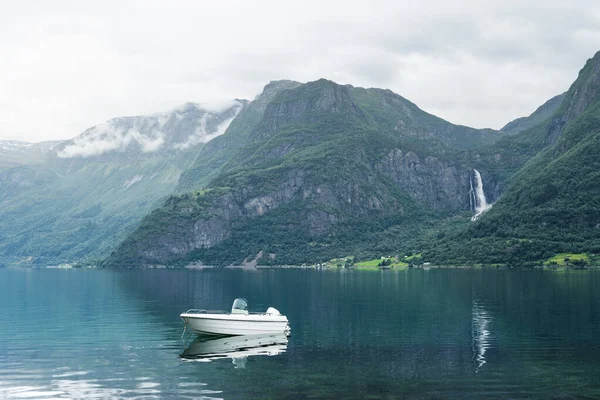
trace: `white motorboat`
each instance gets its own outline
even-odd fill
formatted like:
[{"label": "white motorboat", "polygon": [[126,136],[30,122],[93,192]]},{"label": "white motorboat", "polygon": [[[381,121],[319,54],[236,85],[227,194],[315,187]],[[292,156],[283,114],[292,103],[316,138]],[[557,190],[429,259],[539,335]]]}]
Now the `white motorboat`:
[{"label": "white motorboat", "polygon": [[290,330],[287,317],[281,314],[277,309],[270,307],[263,313],[252,313],[248,312],[248,303],[246,299],[238,298],[234,302],[230,313],[223,311],[211,311],[196,309],[191,309],[180,315],[181,318],[188,327],[197,334],[222,335],[249,335],[281,333],[289,336]]}]

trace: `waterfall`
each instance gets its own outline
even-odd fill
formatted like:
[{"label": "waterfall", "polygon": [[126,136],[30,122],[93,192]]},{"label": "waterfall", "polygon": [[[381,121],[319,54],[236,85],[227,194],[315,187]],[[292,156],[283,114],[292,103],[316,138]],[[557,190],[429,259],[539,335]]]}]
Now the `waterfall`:
[{"label": "waterfall", "polygon": [[[480,172],[473,168],[473,174],[470,180],[470,205],[475,214],[472,218],[472,221],[476,221],[481,215],[491,207],[487,202],[484,191],[482,178]],[[475,182],[472,182],[474,178]]]}]

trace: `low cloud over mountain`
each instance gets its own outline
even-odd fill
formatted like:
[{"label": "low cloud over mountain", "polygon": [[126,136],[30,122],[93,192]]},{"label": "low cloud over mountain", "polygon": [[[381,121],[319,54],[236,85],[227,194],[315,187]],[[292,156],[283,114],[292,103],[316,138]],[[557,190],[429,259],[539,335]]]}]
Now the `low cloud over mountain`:
[{"label": "low cloud over mountain", "polygon": [[194,103],[187,103],[169,112],[159,113],[147,116],[126,117],[116,118],[95,126],[65,144],[56,154],[61,158],[97,156],[112,151],[138,150],[144,153],[149,153],[161,150],[184,150],[202,143],[206,143],[213,138],[223,134],[233,119],[244,105],[244,101],[236,100],[216,107],[206,106]]}]

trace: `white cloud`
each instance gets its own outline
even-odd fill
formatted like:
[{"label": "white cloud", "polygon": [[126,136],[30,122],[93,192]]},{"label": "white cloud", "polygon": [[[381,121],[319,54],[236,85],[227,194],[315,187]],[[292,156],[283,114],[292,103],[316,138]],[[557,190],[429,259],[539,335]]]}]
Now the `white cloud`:
[{"label": "white cloud", "polygon": [[[182,150],[204,143],[224,133],[226,129],[244,105],[240,102],[234,100],[215,104],[203,104],[187,103],[168,112],[159,113],[143,116],[116,118],[93,127],[76,137],[56,154],[62,158],[95,156],[114,151],[122,152],[133,146],[146,153],[152,153],[164,148]],[[224,116],[228,118],[219,122]]]},{"label": "white cloud", "polygon": [[[220,113],[225,111],[233,107],[239,107],[238,110],[241,109],[242,105],[240,102],[232,98],[230,99],[217,99],[211,102],[204,101],[190,104],[199,109],[207,111],[213,113]],[[188,105],[183,105],[183,106],[176,108],[176,110],[181,110]]]},{"label": "white cloud", "polygon": [[218,127],[213,133],[209,133],[205,135],[202,139],[202,143],[206,143],[211,140],[218,136],[222,135],[227,129],[235,117],[231,117],[223,122]]},{"label": "white cloud", "polygon": [[196,127],[195,132],[191,135],[183,142],[175,143],[173,147],[180,150],[184,150],[202,143],[206,143],[214,138],[223,134],[242,108],[242,104],[238,102],[228,102],[230,103],[225,103],[220,106],[196,105],[205,110],[220,110],[211,112],[222,112],[234,106],[234,115],[220,123],[212,132],[207,127],[208,120],[214,116],[210,113],[204,114],[198,121]]},{"label": "white cloud", "polygon": [[92,128],[73,139],[73,141],[58,152],[58,156],[63,158],[76,157],[86,157],[98,155],[112,151],[124,151],[131,145],[137,144],[143,152],[153,152],[159,149],[165,141],[164,134],[161,129],[165,122],[159,121],[147,128],[145,133],[140,133],[139,119],[135,119],[134,126],[130,128],[122,123],[121,119],[107,121]]},{"label": "white cloud", "polygon": [[[226,2],[185,0],[143,2],[132,0],[89,2],[31,0],[27,2],[6,2],[1,9],[0,27],[0,139],[43,140],[74,137],[88,127],[116,116],[150,114],[189,101],[216,103],[233,98],[253,98],[269,80],[286,78],[306,82],[323,77],[354,85],[390,88],[425,109],[458,124],[499,128],[510,119],[528,114],[550,97],[567,89],[587,59],[600,49],[600,4],[595,0],[558,1],[511,0],[477,1],[438,0],[422,2],[371,1],[367,2],[327,1],[282,2],[271,0],[256,2],[232,0]],[[95,143],[98,149],[110,143]],[[149,148],[160,146],[157,140]]]}]

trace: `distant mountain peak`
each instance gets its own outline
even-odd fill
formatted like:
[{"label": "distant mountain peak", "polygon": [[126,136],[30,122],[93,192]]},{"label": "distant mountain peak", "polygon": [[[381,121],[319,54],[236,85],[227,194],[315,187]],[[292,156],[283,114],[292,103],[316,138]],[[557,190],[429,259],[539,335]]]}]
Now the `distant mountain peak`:
[{"label": "distant mountain peak", "polygon": [[171,151],[184,150],[207,142],[213,138],[224,133],[231,122],[248,101],[236,99],[229,102],[210,106],[199,103],[188,102],[170,111],[141,116],[115,118],[90,128],[72,140],[64,142],[57,151],[57,156],[63,158],[96,156],[109,152],[137,151],[143,153],[151,153],[159,151]]},{"label": "distant mountain peak", "polygon": [[278,80],[272,80],[268,82],[265,86],[263,90],[265,90],[276,87],[289,86],[298,86],[302,84],[303,83],[292,80],[286,79],[285,79],[282,79]]},{"label": "distant mountain peak", "polygon": [[295,88],[303,84],[292,80],[273,80],[264,86],[264,87],[262,92],[256,96],[255,100],[261,100],[266,101],[264,100],[270,101],[270,100],[274,94],[278,93],[283,90]]},{"label": "distant mountain peak", "polygon": [[588,60],[583,68],[580,72],[578,78],[569,90],[570,103],[567,112],[567,117],[571,119],[579,115],[597,98],[600,93],[600,51],[595,56]]}]

